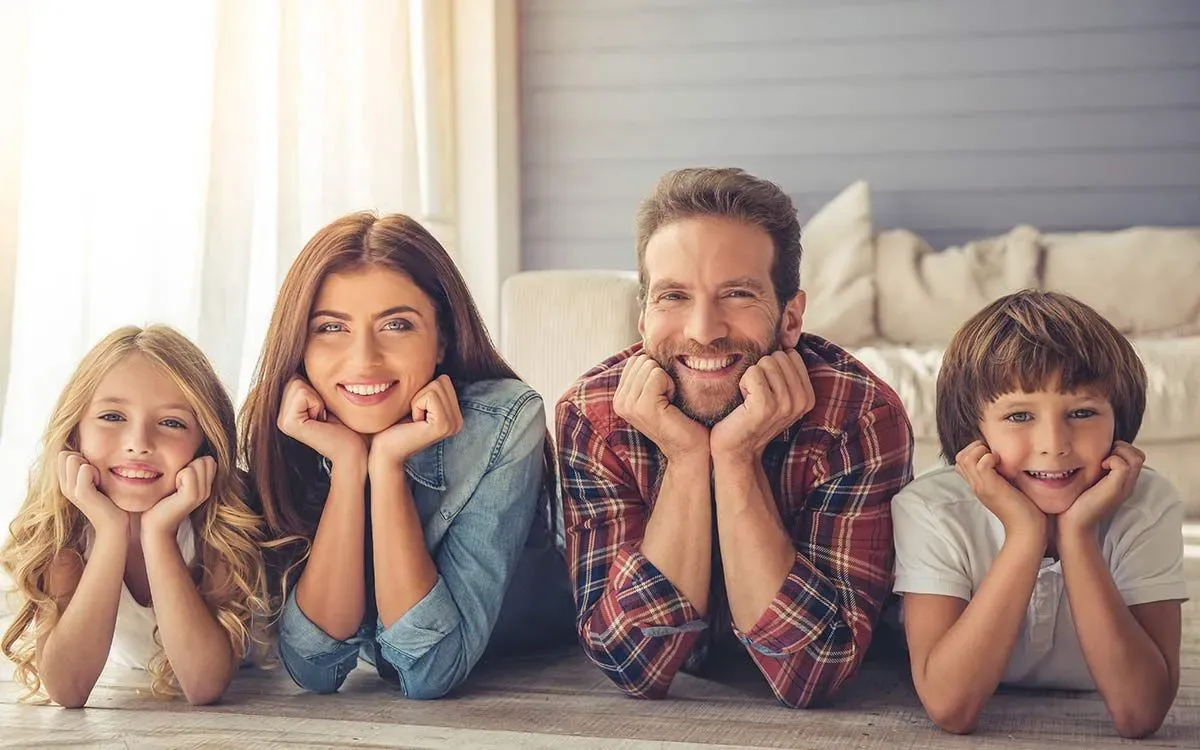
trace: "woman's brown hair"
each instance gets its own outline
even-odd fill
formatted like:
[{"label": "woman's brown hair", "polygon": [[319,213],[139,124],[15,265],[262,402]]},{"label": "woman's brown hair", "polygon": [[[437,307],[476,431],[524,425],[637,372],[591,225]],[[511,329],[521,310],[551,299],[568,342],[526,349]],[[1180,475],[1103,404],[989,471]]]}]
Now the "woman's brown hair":
[{"label": "woman's brown hair", "polygon": [[[374,267],[385,268],[405,275],[432,300],[445,353],[437,372],[448,375],[457,389],[475,381],[518,378],[494,346],[465,282],[448,253],[428,231],[412,218],[397,214],[382,216],[369,212],[358,212],[339,218],[316,233],[298,255],[281,286],[264,344],[239,421],[242,460],[248,469],[252,487],[274,540],[297,539],[312,542],[325,498],[313,489],[324,483],[319,455],[307,446],[281,433],[276,427],[284,387],[294,374],[302,374],[310,311],[319,288],[328,275]],[[274,574],[293,567],[307,553],[296,550],[273,562]],[[547,488],[554,487],[553,450],[547,439],[544,462]]]},{"label": "woman's brown hair", "polygon": [[1133,347],[1121,332],[1091,307],[1065,294],[1026,290],[997,299],[966,322],[954,335],[944,354],[937,381],[937,424],[943,457],[952,464],[958,452],[981,437],[979,425],[983,407],[1003,394],[1017,390],[1028,392],[1052,387],[1067,393],[1090,387],[1107,396],[1115,413],[1115,439],[1132,443],[1139,430],[1145,409],[1147,382],[1146,370]]}]

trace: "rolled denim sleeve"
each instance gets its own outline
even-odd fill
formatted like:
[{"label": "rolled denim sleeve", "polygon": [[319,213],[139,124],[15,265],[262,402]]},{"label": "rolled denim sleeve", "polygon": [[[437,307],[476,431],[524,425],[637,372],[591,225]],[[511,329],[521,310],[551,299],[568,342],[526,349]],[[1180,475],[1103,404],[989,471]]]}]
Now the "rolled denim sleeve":
[{"label": "rolled denim sleeve", "polygon": [[518,400],[502,423],[483,474],[469,500],[454,518],[433,559],[439,574],[433,589],[403,616],[385,629],[380,622],[377,639],[383,657],[397,670],[402,691],[412,699],[440,698],[462,682],[482,655],[488,643],[510,581],[524,547],[542,489],[545,419],[541,399],[530,389]]},{"label": "rolled denim sleeve", "polygon": [[332,693],[338,690],[351,670],[356,667],[362,631],[343,642],[331,637],[309,619],[298,606],[294,586],[288,597],[281,617],[278,647],[281,660],[291,677],[301,688],[318,693]]}]

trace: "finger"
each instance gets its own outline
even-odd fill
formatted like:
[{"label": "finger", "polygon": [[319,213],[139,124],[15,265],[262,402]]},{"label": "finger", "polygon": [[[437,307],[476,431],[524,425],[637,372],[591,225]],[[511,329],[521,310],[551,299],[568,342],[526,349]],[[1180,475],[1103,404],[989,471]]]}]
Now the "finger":
[{"label": "finger", "polygon": [[68,451],[60,451],[57,457],[56,464],[56,468],[60,489],[64,495],[69,496],[69,492],[66,469],[67,463],[67,459],[70,454]]},{"label": "finger", "polygon": [[765,373],[760,363],[756,363],[747,369],[739,383],[739,387],[743,395],[745,403],[748,407],[764,410],[772,409],[774,400],[771,394]]},{"label": "finger", "polygon": [[623,368],[614,397],[616,399],[628,399],[629,395],[633,391],[632,384],[636,376],[640,363],[646,359],[645,355],[638,354],[629,359]]},{"label": "finger", "polygon": [[675,383],[671,376],[660,367],[653,367],[648,370],[645,384],[642,391],[642,395],[654,404],[665,402],[669,403],[675,394]]},{"label": "finger", "polygon": [[801,354],[796,349],[788,349],[786,358],[789,365],[787,372],[794,375],[798,385],[798,391],[802,396],[805,414],[815,406],[815,392],[808,369]]},{"label": "finger", "polygon": [[76,476],[74,487],[74,497],[77,499],[86,497],[90,497],[96,492],[96,488],[99,478],[98,473],[95,468],[89,464],[85,464],[80,467]]},{"label": "finger", "polygon": [[793,392],[790,388],[783,370],[783,364],[780,359],[787,360],[779,351],[759,360],[759,364],[763,374],[769,393],[763,394],[768,396],[773,410],[790,415],[795,400]]}]

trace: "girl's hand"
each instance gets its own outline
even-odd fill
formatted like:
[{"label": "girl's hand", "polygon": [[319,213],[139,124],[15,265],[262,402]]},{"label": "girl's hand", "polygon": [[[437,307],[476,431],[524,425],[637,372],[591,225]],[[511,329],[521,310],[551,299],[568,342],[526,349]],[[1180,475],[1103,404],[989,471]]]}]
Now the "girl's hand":
[{"label": "girl's hand", "polygon": [[100,477],[98,469],[87,461],[79,452],[61,451],[58,455],[56,467],[60,488],[69,501],[79,509],[96,530],[97,535],[106,534],[118,535],[123,539],[127,539],[129,531],[129,516],[99,490]]},{"label": "girl's hand", "polygon": [[277,426],[281,432],[311,448],[336,465],[341,461],[349,461],[366,454],[366,444],[362,437],[341,423],[326,407],[320,396],[305,379],[297,375],[289,381],[282,396]]},{"label": "girl's hand", "polygon": [[174,538],[182,521],[209,497],[215,477],[217,465],[215,459],[209,456],[202,456],[194,460],[178,472],[175,480],[176,492],[164,498],[142,514],[141,521],[141,531],[143,538],[155,534],[160,534]]},{"label": "girl's hand", "polygon": [[373,439],[369,456],[369,467],[374,468],[402,466],[410,457],[427,447],[455,434],[462,428],[463,419],[455,390],[448,375],[441,375],[416,393],[412,399],[410,417],[376,435]]}]

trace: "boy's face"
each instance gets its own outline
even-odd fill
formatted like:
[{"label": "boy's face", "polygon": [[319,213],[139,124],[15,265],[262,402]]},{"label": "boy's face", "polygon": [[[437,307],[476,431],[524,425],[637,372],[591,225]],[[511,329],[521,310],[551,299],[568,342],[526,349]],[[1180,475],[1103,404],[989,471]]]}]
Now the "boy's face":
[{"label": "boy's face", "polygon": [[1101,463],[1111,452],[1114,440],[1115,420],[1113,408],[1107,397],[1090,389],[1067,393],[1052,388],[1033,392],[1015,391],[1004,394],[985,406],[981,415],[980,428],[985,442],[998,459],[997,472],[1033,501],[1044,514],[1057,515],[1067,510],[1082,493],[1096,483],[1103,473]]}]

